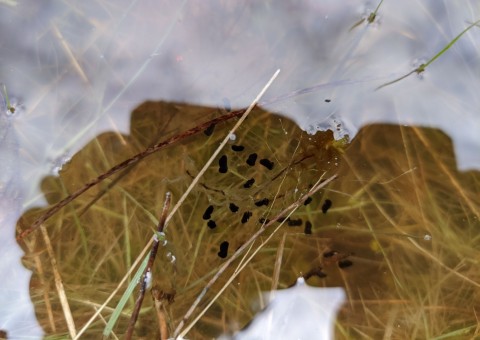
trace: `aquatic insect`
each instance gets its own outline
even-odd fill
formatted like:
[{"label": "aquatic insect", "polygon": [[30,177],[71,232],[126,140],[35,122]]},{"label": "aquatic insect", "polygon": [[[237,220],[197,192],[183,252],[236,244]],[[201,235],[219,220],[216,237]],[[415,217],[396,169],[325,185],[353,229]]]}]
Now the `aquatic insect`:
[{"label": "aquatic insect", "polygon": [[[317,178],[312,178],[311,174],[318,176],[318,168],[326,169],[327,161],[336,155],[336,150],[327,143],[334,138],[331,132],[320,133],[314,137],[302,137],[303,133],[295,127],[279,119],[271,119],[266,115],[268,131],[262,130],[263,125],[246,125],[236,133],[235,143],[219,155],[216,175],[207,176],[200,182],[209,201],[216,203],[204,206],[205,212],[203,218],[213,237],[218,233],[225,233],[230,236],[230,241],[239,242],[260,225],[268,223],[277,211],[294,200],[297,190],[308,190]],[[293,228],[304,227],[302,231],[306,236],[314,233],[312,221],[292,216],[288,218],[278,218],[277,222]],[[333,203],[328,198],[320,208],[312,205],[314,197],[308,197],[301,206],[318,209],[326,213]],[[213,126],[208,133],[209,145],[215,146],[217,138],[225,134],[219,129],[213,133]],[[255,136],[263,135],[267,142],[255,142]],[[259,148],[258,143],[265,145],[280,145],[269,149]],[[216,254],[221,258],[227,258],[227,252],[223,251]],[[283,186],[280,195],[276,191],[279,185]],[[248,118],[252,120],[261,119],[254,115]],[[285,140],[285,130],[290,139]],[[192,179],[195,171],[190,171]],[[255,222],[251,221],[253,216],[256,216]]]},{"label": "aquatic insect", "polygon": [[221,258],[226,258],[228,254],[229,242],[227,241],[223,241],[220,245],[220,249],[218,253],[218,256]]},{"label": "aquatic insect", "polygon": [[255,183],[255,179],[254,178],[250,178],[252,179],[247,180],[243,186],[243,187],[247,189],[253,187],[251,186]]},{"label": "aquatic insect", "polygon": [[245,148],[244,146],[240,145],[233,145],[232,144],[231,149],[236,152],[240,152],[244,150]]},{"label": "aquatic insect", "polygon": [[330,199],[326,199],[324,203],[321,208],[323,213],[326,214],[329,209],[330,209],[332,205],[332,201]]},{"label": "aquatic insect", "polygon": [[212,212],[213,214],[214,208],[211,204],[210,206],[208,206],[203,215],[203,219],[205,220],[209,220],[211,217]]},{"label": "aquatic insect", "polygon": [[246,161],[247,164],[251,166],[254,166],[256,162],[257,158],[258,157],[256,153],[253,153],[249,155]]},{"label": "aquatic insect", "polygon": [[274,164],[273,162],[265,158],[266,159],[262,159],[258,162],[265,167],[270,170],[273,170]]},{"label": "aquatic insect", "polygon": [[228,170],[227,157],[226,155],[222,155],[219,160],[219,172],[222,173],[226,173]]}]

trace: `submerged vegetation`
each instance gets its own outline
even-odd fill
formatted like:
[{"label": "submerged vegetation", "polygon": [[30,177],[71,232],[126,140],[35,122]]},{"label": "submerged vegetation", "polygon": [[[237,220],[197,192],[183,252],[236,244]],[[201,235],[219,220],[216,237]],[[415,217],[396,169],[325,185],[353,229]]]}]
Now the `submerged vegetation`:
[{"label": "submerged vegetation", "polygon": [[[242,115],[242,111],[231,112],[229,105],[221,110],[179,103],[145,102],[132,113],[131,133],[127,136],[112,132],[100,135],[79,152],[57,177],[46,178],[42,184],[44,195],[53,208],[46,212],[30,211],[19,221],[19,235],[27,252],[24,262],[34,271],[31,292],[39,320],[51,338],[70,336],[126,336],[149,337],[186,336],[193,339],[232,334],[246,325],[265,304],[262,292],[291,287],[300,276],[311,285],[321,287],[342,286],[349,300],[341,310],[336,327],[337,338],[471,338],[479,336],[478,312],[480,284],[478,245],[480,175],[476,172],[458,173],[450,140],[440,130],[390,125],[365,126],[351,142],[348,137],[336,141],[331,130],[308,135],[289,120],[257,108],[233,135],[228,134],[233,121]],[[414,73],[420,73],[452,47],[463,34],[478,24],[476,20],[430,59],[402,77],[381,85],[377,89],[396,83]],[[177,212],[170,221],[161,211],[165,195],[171,199]],[[374,23],[383,0],[371,14],[352,26],[351,30],[365,22]],[[155,263],[146,256],[154,238],[159,257]],[[231,139],[219,154],[214,154],[226,136]],[[312,92],[315,86],[288,95],[284,98]],[[8,111],[13,109],[5,87],[3,93]],[[202,168],[213,153],[214,161],[203,174]],[[191,186],[192,191],[185,201],[180,199]],[[142,296],[135,296],[140,281]]]},{"label": "submerged vegetation", "polygon": [[[272,225],[240,257],[232,262],[212,285],[194,312],[194,316],[204,313],[188,334],[189,339],[213,337],[240,329],[265,305],[260,292],[289,287],[302,275],[310,285],[323,287],[342,286],[347,290],[348,303],[342,308],[336,330],[338,338],[364,337],[427,338],[474,336],[479,331],[475,308],[479,305],[478,241],[479,175],[475,172],[458,174],[449,138],[437,130],[398,126],[376,125],[363,128],[349,146],[345,141],[334,141],[331,130],[308,136],[291,121],[256,108],[209,168],[168,226],[152,271],[152,286],[139,312],[135,332],[137,336],[172,333],[207,284],[242,245],[264,225]],[[173,203],[180,197],[228,131],[229,123],[210,126],[198,135],[186,138],[132,166],[81,196],[49,220],[42,228],[43,241],[29,237],[25,239],[28,254],[25,261],[34,271],[31,290],[38,317],[46,332],[54,336],[66,333],[67,324],[80,330],[114,291],[113,297],[83,333],[99,336],[128,283],[135,289],[138,278],[129,270],[144,259],[139,255],[151,239],[158,222],[166,191],[171,192]],[[172,103],[146,102],[133,111],[130,136],[108,133],[99,136],[74,157],[57,178],[44,179],[43,190],[48,202],[54,203],[101,173],[150,146],[219,114],[210,108]],[[114,334],[125,334],[135,303],[135,295],[125,299],[125,308],[118,313]],[[318,180],[329,178],[336,173],[339,177],[315,194],[305,196]],[[59,308],[62,289],[71,311],[71,322]],[[291,216],[277,216],[295,201],[302,204]],[[39,212],[29,212],[19,222],[23,230]],[[116,287],[123,277],[127,279],[118,292]],[[53,286],[61,278],[64,286]],[[48,265],[56,260],[56,267]]]}]

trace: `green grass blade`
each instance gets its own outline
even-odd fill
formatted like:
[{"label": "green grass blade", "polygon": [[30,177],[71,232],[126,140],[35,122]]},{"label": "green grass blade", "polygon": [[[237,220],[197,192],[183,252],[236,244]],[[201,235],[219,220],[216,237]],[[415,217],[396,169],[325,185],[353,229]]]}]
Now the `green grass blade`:
[{"label": "green grass blade", "polygon": [[111,332],[127,302],[134,290],[137,286],[144,271],[147,266],[149,254],[147,254],[133,277],[133,278],[124,293],[111,316],[103,332],[103,337],[109,337]]},{"label": "green grass blade", "polygon": [[478,25],[480,22],[480,20],[478,20],[467,27],[459,34],[452,40],[441,50],[433,57],[427,62],[420,65],[415,69],[404,75],[392,81],[383,84],[374,89],[377,90],[395,83],[409,76],[413,73],[417,73],[417,74],[421,73],[432,63],[454,45],[459,38],[474,26]]},{"label": "green grass blade", "polygon": [[475,26],[480,23],[480,20],[477,20],[477,21],[473,23],[466,28],[459,34],[449,43],[439,52],[432,58],[426,63],[425,63],[422,71],[429,65],[444,53],[456,42],[459,38],[474,26]]},{"label": "green grass blade", "polygon": [[363,18],[361,19],[352,26],[349,30],[350,31],[351,31],[360,25],[366,20],[369,24],[373,23],[377,15],[379,9],[384,0],[381,0],[374,11],[370,13],[368,17],[367,18]]}]

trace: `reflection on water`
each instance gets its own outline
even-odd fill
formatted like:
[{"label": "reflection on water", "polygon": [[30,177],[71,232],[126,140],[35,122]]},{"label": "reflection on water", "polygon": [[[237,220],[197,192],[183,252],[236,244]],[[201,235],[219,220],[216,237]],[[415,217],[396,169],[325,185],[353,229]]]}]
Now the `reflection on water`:
[{"label": "reflection on water", "polygon": [[[475,294],[480,285],[475,265],[475,231],[478,227],[478,172],[458,173],[450,139],[439,130],[393,125],[372,125],[361,130],[347,149],[333,140],[331,132],[312,136],[302,132],[289,120],[256,109],[207,172],[166,230],[167,243],[160,253],[153,274],[154,286],[164,291],[176,291],[175,300],[165,308],[170,334],[211,276],[260,225],[296,199],[323,174],[339,173],[339,178],[299,208],[273,236],[206,312],[189,334],[193,338],[213,337],[241,329],[266,302],[254,302],[260,292],[291,286],[298,276],[304,276],[310,285],[325,287],[342,286],[347,293],[348,303],[342,308],[336,334],[340,339],[367,335],[371,337],[423,338],[456,332],[473,335],[476,323],[474,308],[479,302]],[[109,295],[150,237],[167,189],[177,200],[228,129],[216,125],[213,131],[205,131],[151,156],[119,176],[96,187],[64,209],[46,225],[77,327],[81,327]],[[133,112],[131,135],[124,136],[114,133],[101,135],[75,156],[59,177],[46,177],[42,186],[46,199],[53,204],[86,181],[148,146],[191,126],[186,116],[197,122],[208,114],[218,114],[215,108],[165,103],[146,102]],[[27,265],[35,271],[31,293],[41,325],[50,334],[66,331],[64,318],[60,313],[43,244],[38,242],[26,258]],[[158,330],[154,305],[146,298],[136,331],[137,337],[155,334]],[[234,272],[230,267],[204,298],[208,302]],[[123,335],[129,316],[129,312],[121,316],[115,332]],[[96,320],[86,332],[92,335],[102,332],[104,324]],[[33,215],[22,217],[21,228],[26,228]],[[166,254],[175,255],[176,261],[172,264]],[[111,312],[105,309],[101,314],[108,319]],[[256,179],[251,186],[244,186],[251,178]],[[114,308],[118,295],[108,306]],[[251,156],[255,152],[258,156],[253,163]],[[47,317],[53,311],[53,322]],[[262,240],[274,230],[270,228]],[[48,295],[38,295],[44,289]]]},{"label": "reflection on water", "polygon": [[[129,131],[129,115],[133,108],[146,99],[182,102],[221,107],[220,111],[247,106],[275,69],[280,68],[282,72],[265,97],[268,109],[290,117],[307,131],[331,128],[338,138],[348,134],[351,138],[366,125],[387,123],[441,129],[452,138],[456,167],[461,170],[478,169],[480,165],[478,154],[480,122],[478,118],[480,66],[478,62],[480,29],[474,26],[420,75],[414,74],[398,83],[375,91],[378,86],[404,75],[439,52],[470,24],[480,19],[480,8],[475,0],[442,2],[435,0],[383,1],[372,24],[365,21],[354,27],[361,18],[368,18],[379,3],[359,0],[342,3],[335,0],[309,1],[296,4],[284,1],[247,3],[211,2],[142,2],[102,3],[87,1],[74,5],[68,2],[39,3],[34,1],[0,2],[0,26],[3,33],[0,54],[0,82],[6,85],[10,99],[21,110],[10,118],[7,131],[16,143],[16,152],[2,144],[0,170],[12,192],[21,193],[18,201],[1,206],[3,216],[46,203],[39,184],[44,176],[57,172],[72,155],[98,134],[107,131],[118,131],[118,136]],[[9,217],[1,228],[13,238],[15,217]],[[11,254],[16,251],[11,238],[6,244],[13,244]],[[9,201],[9,193],[0,197]],[[12,256],[12,266],[19,260]]]}]

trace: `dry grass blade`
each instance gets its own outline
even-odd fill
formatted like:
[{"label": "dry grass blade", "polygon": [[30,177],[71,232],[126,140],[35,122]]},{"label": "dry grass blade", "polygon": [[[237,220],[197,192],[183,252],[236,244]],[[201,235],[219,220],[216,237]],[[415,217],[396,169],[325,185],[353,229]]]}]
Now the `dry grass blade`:
[{"label": "dry grass blade", "polygon": [[83,82],[88,83],[89,83],[88,77],[86,75],[77,59],[74,54],[68,43],[65,39],[60,31],[57,26],[58,25],[52,24],[52,26],[53,32],[59,41],[64,50],[67,57],[70,61],[73,68],[82,80]]},{"label": "dry grass blade", "polygon": [[43,225],[40,227],[42,234],[45,243],[52,267],[53,273],[54,273],[55,283],[62,308],[70,335],[71,338],[75,338],[76,334],[76,330],[73,318],[71,311],[62,281],[61,275],[58,270],[57,262],[55,258],[54,251],[45,227]]},{"label": "dry grass blade", "polygon": [[281,265],[282,264],[284,248],[285,248],[286,233],[284,233],[280,245],[278,246],[277,251],[275,262],[273,278],[271,287],[271,291],[273,291],[277,289],[279,281]]}]

